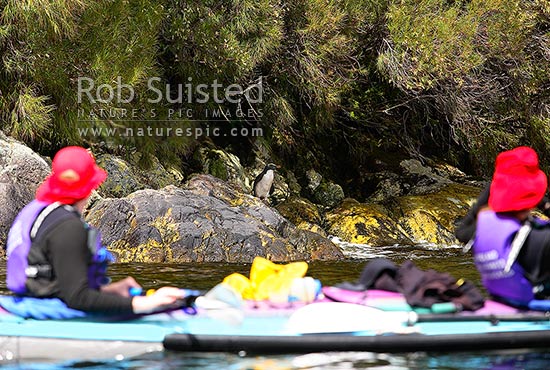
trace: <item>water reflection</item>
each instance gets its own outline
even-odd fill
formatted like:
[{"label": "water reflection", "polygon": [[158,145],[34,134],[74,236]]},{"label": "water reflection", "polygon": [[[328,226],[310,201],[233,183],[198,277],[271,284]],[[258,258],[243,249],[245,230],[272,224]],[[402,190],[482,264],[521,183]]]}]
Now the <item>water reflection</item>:
[{"label": "water reflection", "polygon": [[366,353],[362,352],[338,353],[315,353],[298,356],[259,356],[243,357],[235,354],[217,353],[154,353],[122,361],[94,362],[81,362],[75,361],[57,365],[35,364],[25,364],[24,367],[16,366],[2,367],[6,369],[50,370],[59,368],[97,370],[103,369],[138,370],[174,370],[178,369],[231,370],[290,370],[317,369],[330,370],[353,369],[400,370],[423,370],[434,369],[457,370],[537,370],[548,369],[550,364],[550,353],[540,352],[513,352],[487,353],[429,354],[421,352],[403,355]]},{"label": "water reflection", "polygon": [[[181,287],[190,287],[198,289],[207,289],[222,281],[224,277],[234,272],[249,276],[250,264],[211,263],[161,264],[133,264],[116,264],[111,267],[110,272],[115,278],[121,278],[128,275],[138,276],[141,284],[148,288],[153,288],[167,284],[171,284]],[[430,248],[420,247],[387,247],[377,249],[380,253],[368,252],[373,257],[386,257],[398,265],[408,259],[413,260],[420,269],[434,269],[441,272],[446,272],[457,278],[463,278],[473,281],[480,287],[480,278],[470,255],[462,253],[461,249],[455,248],[434,250]],[[359,276],[364,266],[369,259],[350,259],[343,261],[335,261],[327,262],[317,261],[309,263],[308,275],[320,279],[323,285],[332,285],[346,281],[355,281]]]},{"label": "water reflection", "polygon": [[[234,272],[249,276],[250,264],[234,263],[193,263],[171,264],[128,263],[126,264],[114,264],[109,269],[109,273],[115,280],[130,275],[135,277],[145,288],[155,288],[165,285],[172,285],[200,289],[207,289],[219,282],[226,276]],[[422,269],[434,269],[438,271],[449,273],[457,278],[464,278],[479,283],[479,277],[470,254],[463,254],[459,248],[437,249],[422,247],[387,247],[370,249],[363,254],[373,257],[385,257],[400,265],[404,260],[411,259]],[[362,269],[369,259],[350,259],[343,261],[319,262],[311,262],[309,266],[308,275],[318,278],[325,285],[331,285],[346,281],[353,281],[358,278]],[[1,263],[0,268],[0,281],[5,282],[5,264]],[[1,283],[0,288],[0,294],[7,294],[5,284]]]}]

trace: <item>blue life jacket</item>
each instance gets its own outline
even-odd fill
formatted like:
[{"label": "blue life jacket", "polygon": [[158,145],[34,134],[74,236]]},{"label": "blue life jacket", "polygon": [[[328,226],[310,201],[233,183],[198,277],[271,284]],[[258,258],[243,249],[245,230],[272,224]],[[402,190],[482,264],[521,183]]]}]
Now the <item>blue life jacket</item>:
[{"label": "blue life jacket", "polygon": [[537,310],[550,310],[550,300],[535,300],[534,288],[530,281],[525,277],[524,271],[516,259],[507,272],[504,268],[510,255],[512,242],[522,225],[520,221],[514,218],[499,214],[489,210],[482,210],[477,217],[476,235],[473,246],[474,262],[481,276],[482,283],[490,294],[506,302],[516,306],[527,307]]},{"label": "blue life jacket", "polygon": [[[9,232],[6,250],[7,254],[7,287],[20,297],[4,297],[0,300],[0,304],[7,310],[24,317],[47,318],[60,318],[81,317],[84,313],[67,307],[65,303],[57,298],[51,298],[53,293],[49,288],[55,280],[55,275],[49,262],[34,240],[40,226],[46,217],[56,209],[62,206],[71,212],[75,210],[71,206],[54,203],[50,204],[36,200],[30,203],[18,214]],[[107,265],[114,260],[112,255],[101,243],[101,237],[98,230],[84,223],[88,231],[88,247],[92,255],[88,270],[88,284],[91,289],[98,289],[103,285],[110,282],[106,275]],[[34,262],[29,264],[29,253],[32,247]],[[28,284],[33,280],[35,284]],[[41,289],[33,288],[37,286]]]}]

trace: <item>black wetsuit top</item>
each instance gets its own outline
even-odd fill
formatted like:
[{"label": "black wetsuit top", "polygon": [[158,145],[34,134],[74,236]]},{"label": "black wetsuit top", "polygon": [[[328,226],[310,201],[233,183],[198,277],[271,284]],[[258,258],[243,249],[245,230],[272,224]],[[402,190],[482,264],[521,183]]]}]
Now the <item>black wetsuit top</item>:
[{"label": "black wetsuit top", "polygon": [[50,296],[58,297],[62,300],[71,308],[88,312],[117,313],[132,313],[132,298],[104,292],[90,288],[88,284],[88,266],[91,261],[92,254],[88,246],[88,233],[80,216],[76,211],[70,211],[60,206],[48,215],[40,226],[34,239],[32,248],[40,248],[44,256],[52,267],[53,272]]}]

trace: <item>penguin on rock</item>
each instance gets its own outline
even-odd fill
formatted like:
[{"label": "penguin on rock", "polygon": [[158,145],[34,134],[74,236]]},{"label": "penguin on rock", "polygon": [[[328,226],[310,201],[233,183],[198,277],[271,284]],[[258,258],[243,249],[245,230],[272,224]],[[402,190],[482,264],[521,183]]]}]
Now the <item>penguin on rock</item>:
[{"label": "penguin on rock", "polygon": [[273,185],[275,172],[277,169],[279,167],[272,163],[268,163],[263,170],[255,179],[253,185],[253,195],[259,198],[265,202],[269,196],[272,192],[274,187]]}]

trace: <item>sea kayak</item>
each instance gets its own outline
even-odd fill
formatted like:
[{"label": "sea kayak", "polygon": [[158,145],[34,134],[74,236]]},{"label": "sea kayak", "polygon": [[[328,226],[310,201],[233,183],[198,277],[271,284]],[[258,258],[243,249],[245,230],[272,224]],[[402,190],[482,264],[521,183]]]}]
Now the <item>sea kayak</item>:
[{"label": "sea kayak", "polygon": [[196,315],[189,315],[181,310],[168,313],[157,314],[120,322],[84,319],[72,320],[36,320],[19,318],[4,311],[0,313],[0,355],[3,360],[26,360],[103,359],[122,358],[159,350],[187,351],[263,353],[300,353],[330,351],[408,352],[415,351],[449,351],[538,348],[550,346],[550,320],[544,312],[524,311],[493,301],[487,301],[483,308],[475,312],[432,313],[427,310],[415,312],[400,294],[380,291],[353,292],[331,287],[324,287],[325,299],[307,305],[290,303],[275,305],[265,302],[247,302],[246,307],[238,309],[223,306],[199,310]]}]

